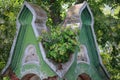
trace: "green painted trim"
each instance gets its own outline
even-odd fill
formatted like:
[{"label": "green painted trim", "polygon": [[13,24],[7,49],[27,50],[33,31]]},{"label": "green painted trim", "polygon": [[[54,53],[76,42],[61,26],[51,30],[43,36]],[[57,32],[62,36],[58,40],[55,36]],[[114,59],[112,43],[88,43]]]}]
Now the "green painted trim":
[{"label": "green painted trim", "polygon": [[98,55],[97,50],[95,44],[94,38],[92,33],[91,26],[92,20],[90,15],[87,9],[87,7],[86,7],[81,14],[82,26],[79,39],[81,44],[85,45],[86,46],[88,50],[88,54],[90,58],[91,64],[93,63],[94,65],[98,65],[99,63],[99,59],[97,53]]},{"label": "green painted trim", "polygon": [[[17,39],[16,44],[14,50],[14,54],[12,58],[11,65],[10,65],[13,71],[18,73],[15,74],[20,74],[17,72],[21,72],[20,71],[18,67],[19,64],[20,66],[20,63],[18,63],[21,58],[21,53],[20,55],[22,47],[26,32],[27,27],[28,27],[32,20],[32,17],[31,20],[29,16],[33,17],[32,16],[32,15],[30,11],[29,12],[28,8],[25,7],[21,13],[21,16],[19,18],[20,24],[21,24]],[[28,21],[28,23],[25,22]]]}]

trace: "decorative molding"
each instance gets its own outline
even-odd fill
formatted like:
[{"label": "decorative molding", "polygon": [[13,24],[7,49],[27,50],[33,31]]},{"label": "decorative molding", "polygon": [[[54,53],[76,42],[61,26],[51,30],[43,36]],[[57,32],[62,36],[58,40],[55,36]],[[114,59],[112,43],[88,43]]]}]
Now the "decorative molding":
[{"label": "decorative molding", "polygon": [[63,25],[66,26],[72,26],[72,28],[80,27],[80,30],[82,28],[82,24],[83,24],[81,19],[81,15],[84,9],[87,8],[91,16],[92,21],[91,22],[91,28],[94,40],[97,51],[98,59],[99,57],[100,64],[107,75],[109,78],[109,76],[103,64],[101,59],[99,50],[96,38],[96,34],[95,36],[93,25],[94,27],[94,18],[89,6],[87,2],[86,1],[82,2],[84,3],[78,4],[72,7],[68,10],[66,19],[65,20]]},{"label": "decorative molding", "polygon": [[46,13],[40,6],[36,6],[35,4],[30,4],[32,3],[25,2],[26,6],[31,12],[33,15],[32,26],[36,37],[39,37],[42,31],[42,30],[46,30],[47,32],[46,22],[47,18],[47,14]]},{"label": "decorative molding", "polygon": [[31,69],[31,70],[26,71],[21,73],[22,74],[21,79],[25,76],[29,74],[34,74],[39,76],[40,75],[39,72],[35,72],[35,71]]},{"label": "decorative molding", "polygon": [[[22,66],[22,68],[21,68],[21,75],[20,78],[23,78],[24,76],[28,74],[35,74],[39,76],[41,80],[43,80],[44,78],[47,78],[48,76],[45,72],[42,71],[41,70],[39,71],[40,68],[40,65],[39,64],[27,64]],[[29,67],[29,65],[33,65]],[[25,67],[26,66],[26,68]],[[26,68],[27,68],[27,69]]]},{"label": "decorative molding", "polygon": [[80,45],[80,52],[77,53],[77,64],[81,63],[81,62],[85,63],[90,64],[90,60],[88,56],[88,52],[86,46],[84,45]]},{"label": "decorative molding", "polygon": [[[41,14],[40,16],[38,13],[36,13],[39,8],[40,8],[40,10],[42,10],[45,14],[45,11],[41,8],[38,6],[37,6],[33,7],[33,5],[25,1],[17,17],[17,22],[16,20],[17,28],[16,34],[11,48],[11,49],[9,58],[7,63],[5,67],[2,71],[1,74],[3,75],[6,71],[10,65],[12,58],[14,50],[17,40],[17,39],[20,29],[21,23],[20,25],[19,19],[20,15],[22,12],[24,7],[27,7],[33,15],[32,24],[32,26],[35,36],[38,38],[40,34],[39,29],[36,28],[39,27],[40,27],[38,23],[37,24],[35,23],[37,20],[41,20],[41,18],[44,23],[43,27],[44,26],[43,30],[44,28],[46,31],[47,28],[45,24],[46,24],[47,16],[48,15],[44,16],[44,19]],[[36,8],[37,7],[37,10],[33,8]],[[36,11],[35,12],[35,10],[36,10]],[[41,29],[42,29],[42,28],[41,27]],[[40,11],[39,11],[39,12],[40,12]]]},{"label": "decorative molding", "polygon": [[[100,63],[100,64],[103,69],[103,70],[109,79],[110,77],[107,71],[106,70],[105,66],[103,64],[101,59],[99,50],[97,42],[96,37],[94,30],[94,18],[89,6],[85,0],[83,3],[83,5],[80,10],[79,13],[81,17],[81,14],[82,12],[85,8],[86,6],[91,16],[92,20],[91,26],[93,37],[95,42],[96,50],[97,48],[97,53]],[[80,25],[81,27],[79,28],[82,28],[82,23]],[[81,23],[82,21],[80,17],[80,21]]]},{"label": "decorative molding", "polygon": [[48,77],[45,73],[38,71],[38,72],[34,69],[31,69],[21,72],[21,80],[25,75],[30,74],[34,74],[40,77],[41,80],[42,80]]},{"label": "decorative molding", "polygon": [[28,64],[31,63],[40,64],[38,55],[37,54],[35,46],[30,44],[30,45],[27,46],[24,52],[24,53],[22,61],[22,65]]}]

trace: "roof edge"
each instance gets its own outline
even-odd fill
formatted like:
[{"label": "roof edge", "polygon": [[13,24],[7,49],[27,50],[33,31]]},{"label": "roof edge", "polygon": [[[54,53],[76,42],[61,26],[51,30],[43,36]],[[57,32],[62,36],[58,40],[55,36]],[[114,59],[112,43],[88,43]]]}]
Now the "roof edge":
[{"label": "roof edge", "polygon": [[2,70],[0,74],[0,75],[4,76],[6,73],[6,72],[8,69],[11,63],[13,52],[14,54],[14,50],[18,36],[21,24],[20,23],[18,19],[19,18],[22,11],[24,7],[26,7],[30,10],[33,15],[32,23],[32,27],[33,29],[36,37],[40,36],[39,35],[36,29],[37,28],[33,28],[35,26],[34,22],[36,19],[37,14],[36,14],[34,10],[27,1],[24,1],[23,5],[19,13],[18,14],[16,22],[17,27],[16,25],[16,29],[17,28],[16,34],[14,38],[10,52],[10,54],[7,62],[6,65]]},{"label": "roof edge", "polygon": [[[86,0],[85,2],[84,0],[83,5],[81,8],[79,14],[80,12],[80,16],[82,12],[85,8],[86,6],[88,9],[88,10],[90,13],[92,20],[91,26],[92,32],[94,38],[95,44],[98,54],[97,53],[98,56],[98,60],[99,58],[100,65],[102,69],[105,73],[108,79],[110,79],[110,77],[105,67],[102,62],[102,59],[101,59],[99,50],[98,45],[96,38],[95,32],[94,31],[94,27],[93,29],[94,25],[94,18],[90,8]],[[80,17],[80,22],[81,22],[80,26],[82,26],[82,21]]]}]

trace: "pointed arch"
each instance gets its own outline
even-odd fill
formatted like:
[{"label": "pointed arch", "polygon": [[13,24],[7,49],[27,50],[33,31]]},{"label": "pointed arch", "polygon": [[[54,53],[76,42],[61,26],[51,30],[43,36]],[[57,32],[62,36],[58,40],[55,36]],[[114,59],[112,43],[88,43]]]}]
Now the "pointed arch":
[{"label": "pointed arch", "polygon": [[77,63],[83,62],[88,63],[90,63],[88,55],[87,49],[85,45],[81,45],[80,48],[80,52],[78,52],[77,57]]},{"label": "pointed arch", "polygon": [[29,73],[31,74],[27,74],[24,76],[23,77],[21,80],[41,80],[39,76],[35,74]]},{"label": "pointed arch", "polygon": [[88,74],[84,73],[83,73],[79,75],[78,74],[77,80],[91,80],[90,76]]},{"label": "pointed arch", "polygon": [[23,65],[29,63],[35,63],[39,64],[39,60],[36,50],[35,46],[30,44],[30,45],[27,46],[25,50],[22,63]]}]

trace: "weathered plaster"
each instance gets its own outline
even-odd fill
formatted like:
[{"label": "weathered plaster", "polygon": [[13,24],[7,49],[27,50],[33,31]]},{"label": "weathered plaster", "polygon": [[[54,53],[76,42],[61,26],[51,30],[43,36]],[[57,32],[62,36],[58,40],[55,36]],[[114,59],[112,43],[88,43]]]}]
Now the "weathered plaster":
[{"label": "weathered plaster", "polygon": [[77,53],[77,64],[81,63],[81,62],[85,63],[90,64],[90,60],[88,56],[88,52],[86,46],[84,45],[80,45],[80,52]]},{"label": "weathered plaster", "polygon": [[36,49],[34,45],[31,44],[27,46],[24,52],[24,55],[22,59],[24,59],[22,61],[22,65],[33,63],[41,65],[40,64],[40,62],[38,61],[40,61],[36,52]]},{"label": "weathered plaster", "polygon": [[45,73],[41,72],[38,71],[37,73],[36,70],[32,69],[28,69],[30,70],[27,70],[23,72],[21,72],[22,76],[21,74],[21,80],[25,75],[30,74],[34,74],[39,76],[41,80],[42,80],[48,77]]}]

